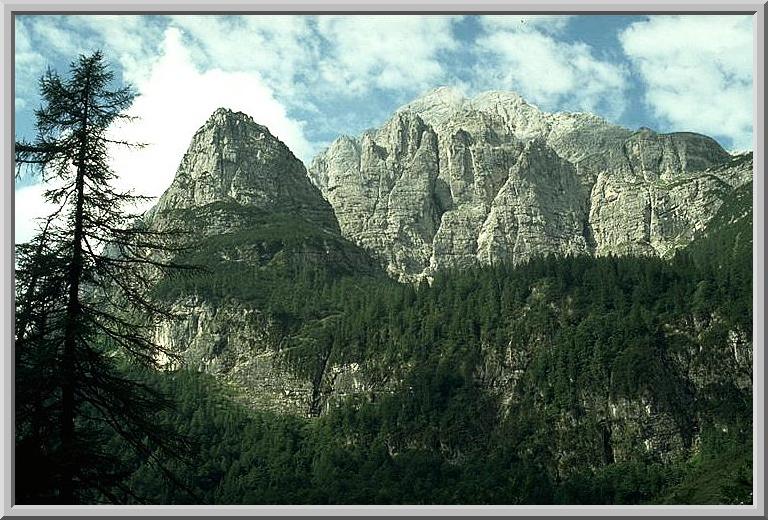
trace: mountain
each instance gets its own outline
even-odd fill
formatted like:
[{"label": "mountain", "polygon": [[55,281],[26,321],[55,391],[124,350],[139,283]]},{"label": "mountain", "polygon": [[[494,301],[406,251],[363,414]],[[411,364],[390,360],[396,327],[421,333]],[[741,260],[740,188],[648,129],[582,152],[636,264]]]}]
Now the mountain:
[{"label": "mountain", "polygon": [[237,387],[243,399],[253,405],[306,414],[312,393],[311,381],[296,378],[279,366],[276,356],[285,328],[290,326],[292,308],[304,305],[299,289],[302,282],[312,285],[309,277],[334,278],[352,274],[363,277],[380,275],[379,268],[366,252],[342,237],[331,207],[309,180],[304,166],[280,140],[246,114],[218,108],[196,133],[181,161],[173,182],[145,218],[151,230],[182,232],[187,239],[187,250],[173,258],[176,262],[198,266],[198,270],[179,272],[176,276],[158,281],[154,296],[170,302],[179,319],[166,321],[157,329],[155,340],[179,353],[182,365],[213,374]]},{"label": "mountain", "polygon": [[[381,129],[338,140],[306,170],[282,142],[245,114],[218,109],[194,136],[172,184],[146,218],[150,228],[188,231],[191,247],[174,258],[202,268],[159,279],[153,297],[169,302],[179,317],[162,323],[154,340],[178,352],[181,358],[159,385],[179,396],[179,411],[164,418],[199,439],[198,467],[178,469],[208,503],[728,503],[751,500],[752,305],[751,292],[751,154],[732,157],[708,137],[688,133],[660,135],[644,128],[634,133],[587,114],[545,114],[511,93],[488,93],[471,100],[443,88],[401,109]],[[191,499],[141,465],[141,481],[158,501],[187,502]]]},{"label": "mountain", "polygon": [[[194,134],[188,149],[181,161],[172,184],[161,197],[151,212],[156,223],[167,216],[174,216],[184,211],[195,212],[203,208],[216,207],[216,214],[222,217],[207,222],[203,229],[210,234],[225,232],[243,226],[237,211],[242,208],[267,213],[291,214],[296,219],[311,222],[330,232],[338,232],[338,226],[332,210],[312,184],[308,182],[305,167],[282,142],[271,134],[267,128],[256,123],[246,114],[221,108],[214,112],[201,128]],[[226,208],[233,210],[228,215]]]},{"label": "mountain", "polygon": [[751,180],[751,155],[733,157],[711,138],[693,133],[659,134],[645,127],[635,132],[611,124],[594,115],[582,113],[546,113],[510,92],[487,92],[469,100],[452,88],[440,88],[402,107],[381,128],[368,131],[359,137],[341,136],[313,160],[308,173],[333,207],[343,235],[371,252],[394,278],[410,281],[433,276],[438,270],[509,261],[517,263],[548,254],[638,254],[668,257],[691,241],[696,232],[702,230],[729,190]]}]

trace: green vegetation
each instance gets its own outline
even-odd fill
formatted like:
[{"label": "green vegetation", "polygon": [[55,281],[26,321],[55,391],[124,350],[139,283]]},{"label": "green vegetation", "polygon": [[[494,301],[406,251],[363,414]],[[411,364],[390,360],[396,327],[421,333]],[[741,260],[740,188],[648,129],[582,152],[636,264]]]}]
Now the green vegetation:
[{"label": "green vegetation", "polygon": [[[544,258],[516,267],[505,265],[440,273],[430,285],[401,285],[380,276],[361,276],[320,263],[279,262],[288,240],[270,250],[256,228],[210,242],[197,259],[211,262],[211,271],[166,280],[157,290],[166,297],[194,294],[213,299],[233,296],[267,309],[282,323],[287,344],[283,355],[291,370],[308,379],[318,379],[329,364],[359,363],[369,380],[388,381],[380,392],[341,401],[317,418],[290,417],[245,409],[228,397],[228,391],[207,376],[184,372],[148,374],[151,384],[179,401],[176,410],[159,413],[157,420],[194,440],[194,456],[190,464],[172,463],[184,485],[169,483],[157,468],[132,459],[131,487],[138,498],[157,503],[467,503],[525,504],[749,503],[751,499],[751,361],[733,354],[752,340],[751,185],[736,191],[697,242],[668,261],[655,258]],[[257,242],[267,252],[259,263],[218,261],[216,252]],[[301,244],[311,243],[312,235],[293,229]]]},{"label": "green vegetation", "polygon": [[[149,227],[121,209],[141,198],[113,191],[108,149],[119,142],[105,136],[112,123],[123,118],[135,95],[129,86],[110,91],[114,77],[100,52],[73,62],[68,79],[49,71],[40,82],[44,106],[36,111],[38,136],[34,143],[16,142],[16,161],[61,184],[44,195],[56,209],[32,242],[16,247],[16,503],[155,503],[280,504],[451,503],[537,504],[748,503],[752,501],[752,253],[751,184],[735,190],[697,241],[670,259],[623,257],[540,258],[519,266],[504,265],[440,272],[429,284],[405,285],[389,280],[362,250],[342,237],[331,222],[309,222],[295,210],[263,211],[226,201],[158,216]],[[155,342],[156,325],[175,318],[172,305],[185,297],[223,306],[233,302],[269,318],[269,333],[280,367],[313,387],[306,417],[277,414],[238,405],[237,389],[198,372],[162,370],[162,360],[180,358],[167,343]],[[354,366],[365,391],[334,397],[329,368]],[[180,245],[188,236],[200,238],[193,248]]]},{"label": "green vegetation", "polygon": [[376,272],[373,264],[362,250],[333,232],[320,227],[293,214],[270,212],[233,203],[214,203],[203,207],[180,212],[175,217],[194,237],[213,218],[237,223],[236,230],[205,237],[183,254],[177,257],[177,262],[201,267],[200,269],[178,272],[162,279],[154,290],[155,299],[170,301],[191,293],[211,301],[232,298],[262,307],[273,300],[284,302],[290,299],[294,283],[303,288],[320,277],[328,283],[333,279],[354,274],[358,276],[372,275]]}]

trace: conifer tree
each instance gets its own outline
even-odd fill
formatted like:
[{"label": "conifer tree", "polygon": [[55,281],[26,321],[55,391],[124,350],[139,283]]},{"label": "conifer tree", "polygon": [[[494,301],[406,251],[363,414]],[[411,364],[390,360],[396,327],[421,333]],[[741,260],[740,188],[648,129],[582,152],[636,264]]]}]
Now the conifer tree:
[{"label": "conifer tree", "polygon": [[17,501],[75,503],[95,497],[115,500],[114,489],[125,476],[118,458],[101,442],[108,431],[115,432],[146,457],[158,457],[153,445],[178,453],[184,443],[153,426],[152,415],[168,402],[137,379],[127,376],[125,366],[134,370],[160,366],[160,359],[174,356],[152,341],[152,331],[158,319],[172,317],[168,309],[147,297],[154,281],[165,272],[180,267],[167,260],[178,248],[178,233],[153,231],[129,210],[143,198],[113,189],[115,174],[109,166],[109,150],[114,146],[139,146],[111,137],[112,125],[131,118],[125,113],[136,96],[131,86],[113,88],[114,76],[100,51],[72,62],[67,79],[50,70],[39,80],[43,106],[36,111],[37,136],[34,142],[16,142],[16,162],[39,172],[47,188],[45,199],[57,208],[33,242],[17,247],[16,325],[17,379],[17,468],[29,468],[25,455],[44,461],[48,479],[18,478]]}]

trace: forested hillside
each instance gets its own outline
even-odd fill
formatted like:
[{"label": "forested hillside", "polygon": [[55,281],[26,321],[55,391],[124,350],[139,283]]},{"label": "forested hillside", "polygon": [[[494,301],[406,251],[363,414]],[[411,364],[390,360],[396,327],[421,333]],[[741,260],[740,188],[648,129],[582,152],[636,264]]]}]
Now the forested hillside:
[{"label": "forested hillside", "polygon": [[188,461],[171,463],[184,485],[171,483],[152,466],[135,459],[131,484],[137,496],[123,499],[175,503],[751,503],[752,350],[751,184],[734,192],[699,239],[669,260],[644,257],[581,257],[536,259],[520,266],[498,265],[437,274],[432,284],[404,285],[376,275],[360,276],[305,264],[263,284],[258,277],[218,270],[166,281],[161,288],[165,296],[194,293],[210,298],[256,299],[280,322],[285,338],[279,353],[289,371],[316,380],[329,365],[355,363],[378,390],[328,400],[319,417],[300,417],[244,407],[230,397],[233,389],[205,375],[182,370],[146,376],[178,401],[178,409],[162,413],[157,420],[174,427],[194,441]]}]

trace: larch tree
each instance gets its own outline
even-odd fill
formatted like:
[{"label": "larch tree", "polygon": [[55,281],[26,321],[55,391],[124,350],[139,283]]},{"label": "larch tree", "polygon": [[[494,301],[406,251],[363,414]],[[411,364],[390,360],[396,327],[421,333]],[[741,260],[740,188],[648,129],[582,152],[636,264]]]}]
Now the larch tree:
[{"label": "larch tree", "polygon": [[158,277],[181,267],[170,260],[179,248],[179,232],[151,230],[133,210],[143,197],[114,189],[115,174],[109,165],[111,148],[137,145],[112,138],[114,125],[131,117],[125,113],[136,97],[131,85],[113,89],[114,75],[100,51],[72,62],[67,79],[50,70],[39,80],[43,104],[36,112],[37,138],[32,142],[16,142],[16,164],[38,171],[47,189],[44,198],[56,208],[32,242],[17,247],[16,272],[17,501],[75,503],[88,499],[119,501],[114,492],[126,475],[119,456],[104,441],[116,433],[146,459],[184,452],[183,440],[155,426],[152,416],[169,402],[128,372],[161,366],[161,361],[175,356],[152,340],[157,321],[173,317],[167,307],[151,298],[151,288]]}]

